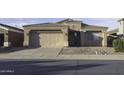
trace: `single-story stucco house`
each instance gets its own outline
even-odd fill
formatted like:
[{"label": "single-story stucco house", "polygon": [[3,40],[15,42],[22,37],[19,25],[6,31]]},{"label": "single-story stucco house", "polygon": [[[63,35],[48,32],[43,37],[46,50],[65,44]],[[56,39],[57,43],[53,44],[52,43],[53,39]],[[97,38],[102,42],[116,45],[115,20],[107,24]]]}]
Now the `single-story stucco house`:
[{"label": "single-story stucco house", "polygon": [[95,46],[106,47],[107,45],[107,31],[108,27],[98,26],[93,25],[89,25],[77,20],[70,19],[66,19],[55,23],[50,23],[34,24],[22,26],[24,27],[24,46],[35,47],[80,47]]},{"label": "single-story stucco house", "polygon": [[22,47],[23,46],[24,36],[24,30],[23,30],[19,28],[15,27],[4,24],[0,24],[0,47]]}]

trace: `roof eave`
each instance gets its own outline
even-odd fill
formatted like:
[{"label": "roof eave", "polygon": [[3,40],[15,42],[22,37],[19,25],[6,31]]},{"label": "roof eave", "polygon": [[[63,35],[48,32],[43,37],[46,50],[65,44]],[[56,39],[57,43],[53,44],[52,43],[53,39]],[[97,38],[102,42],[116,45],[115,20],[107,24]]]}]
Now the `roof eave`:
[{"label": "roof eave", "polygon": [[68,27],[66,25],[54,24],[33,24],[31,25],[26,25],[22,26],[25,28],[26,27],[33,27],[37,26],[48,27],[54,26],[55,28],[56,26],[59,27],[57,26],[64,27]]},{"label": "roof eave", "polygon": [[[87,25],[89,24],[85,25],[86,26],[96,27],[106,29],[108,29],[108,27],[101,26],[93,25]],[[83,28],[83,25],[82,26]]]},{"label": "roof eave", "polygon": [[124,18],[122,18],[118,20],[119,21],[117,22],[124,21]]},{"label": "roof eave", "polygon": [[1,24],[0,22],[0,25],[8,29],[12,29],[16,30],[25,31],[23,29],[12,26],[7,25],[5,24]]}]

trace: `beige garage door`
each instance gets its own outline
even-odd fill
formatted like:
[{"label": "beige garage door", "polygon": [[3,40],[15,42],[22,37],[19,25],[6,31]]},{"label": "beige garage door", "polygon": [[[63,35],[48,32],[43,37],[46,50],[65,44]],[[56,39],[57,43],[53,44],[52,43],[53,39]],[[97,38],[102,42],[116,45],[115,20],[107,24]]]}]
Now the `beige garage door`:
[{"label": "beige garage door", "polygon": [[40,31],[36,32],[38,31],[32,31],[29,36],[29,45],[32,47],[63,47],[64,45],[64,40],[63,33],[61,32],[52,32],[54,31],[50,32],[51,31],[47,32],[49,31],[44,32],[46,31],[42,32],[44,31],[38,32]]},{"label": "beige garage door", "polygon": [[40,37],[40,43],[42,47],[63,47],[64,45],[64,40],[63,33],[59,32],[42,32],[39,37]]}]

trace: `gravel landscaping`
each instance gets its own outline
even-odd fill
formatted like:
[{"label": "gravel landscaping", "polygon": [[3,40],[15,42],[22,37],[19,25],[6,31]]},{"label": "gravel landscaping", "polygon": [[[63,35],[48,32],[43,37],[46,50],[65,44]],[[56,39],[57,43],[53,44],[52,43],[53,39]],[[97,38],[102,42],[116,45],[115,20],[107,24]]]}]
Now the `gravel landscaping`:
[{"label": "gravel landscaping", "polygon": [[63,48],[60,54],[63,55],[124,55],[124,53],[120,52],[115,52],[113,48],[111,47],[67,47]]}]

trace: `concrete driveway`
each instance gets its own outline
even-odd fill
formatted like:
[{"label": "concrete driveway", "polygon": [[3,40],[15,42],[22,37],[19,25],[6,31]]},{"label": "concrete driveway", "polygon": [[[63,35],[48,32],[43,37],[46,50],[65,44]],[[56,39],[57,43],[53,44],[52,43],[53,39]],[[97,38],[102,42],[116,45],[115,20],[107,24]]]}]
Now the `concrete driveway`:
[{"label": "concrete driveway", "polygon": [[124,62],[122,61],[105,61],[91,60],[93,61],[87,60],[30,60],[26,60],[20,59],[22,60],[0,60],[0,74],[5,75],[37,75],[124,75]]},{"label": "concrete driveway", "polygon": [[28,57],[34,58],[37,57],[54,57],[58,56],[58,55],[60,52],[62,48],[9,48],[11,49],[6,50],[8,49],[2,50],[5,52],[1,53],[0,54],[1,58],[4,57],[11,58],[15,58],[18,57],[16,58],[21,57],[19,58]]}]

